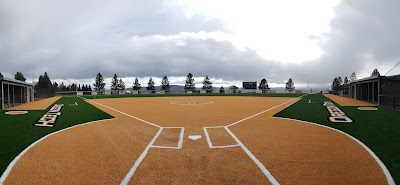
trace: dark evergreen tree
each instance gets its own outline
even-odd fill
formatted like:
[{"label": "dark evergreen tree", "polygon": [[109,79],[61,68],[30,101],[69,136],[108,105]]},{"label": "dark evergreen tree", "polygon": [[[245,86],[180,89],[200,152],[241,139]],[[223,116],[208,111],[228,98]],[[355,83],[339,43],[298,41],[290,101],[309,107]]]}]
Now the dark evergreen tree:
[{"label": "dark evergreen tree", "polygon": [[269,90],[270,89],[268,83],[266,79],[262,79],[259,85],[259,89],[263,91],[261,92],[265,92]]},{"label": "dark evergreen tree", "polygon": [[237,93],[238,87],[235,85],[231,85],[229,88],[231,93]]},{"label": "dark evergreen tree", "polygon": [[56,92],[58,91],[58,84],[59,83],[55,82],[53,84],[53,91]]},{"label": "dark evergreen tree", "polygon": [[162,79],[161,86],[161,90],[168,91],[170,90],[170,86],[169,83],[170,83],[166,75],[164,75],[164,77]]},{"label": "dark evergreen tree", "polygon": [[195,88],[195,81],[192,74],[190,72],[187,76],[185,84],[185,89],[190,90],[194,90]]},{"label": "dark evergreen tree", "polygon": [[212,84],[212,83],[209,78],[210,77],[206,76],[202,83],[203,83],[203,85],[202,89],[205,90],[206,90],[207,93],[211,93],[213,89]]},{"label": "dark evergreen tree", "polygon": [[70,91],[77,91],[77,85],[74,83],[72,83],[70,87]]},{"label": "dark evergreen tree", "polygon": [[292,79],[290,77],[288,81],[286,84],[286,90],[290,92],[290,93],[294,91],[295,89],[294,83]]},{"label": "dark evergreen tree", "polygon": [[82,91],[81,84],[78,84],[78,91]]},{"label": "dark evergreen tree", "polygon": [[219,90],[220,95],[221,94],[224,94],[225,92],[224,87],[222,85]]},{"label": "dark evergreen tree", "polygon": [[122,79],[123,78],[120,78],[117,85],[117,89],[120,90],[125,90],[125,85]]},{"label": "dark evergreen tree", "polygon": [[343,87],[342,86],[343,92],[343,94],[347,96],[349,93],[349,81],[347,77],[347,75],[344,80]]},{"label": "dark evergreen tree", "polygon": [[342,85],[343,85],[343,81],[341,77],[340,76],[337,78],[339,85],[339,91]]},{"label": "dark evergreen tree", "polygon": [[371,76],[371,77],[376,76],[380,76],[380,74],[378,70],[378,69],[375,68],[372,73]]},{"label": "dark evergreen tree", "polygon": [[154,82],[150,76],[146,89],[149,90],[153,90],[151,91],[155,90],[154,83]]},{"label": "dark evergreen tree", "polygon": [[21,72],[17,72],[14,77],[16,80],[24,81],[25,83],[26,79],[24,76]]},{"label": "dark evergreen tree", "polygon": [[90,84],[87,90],[89,91],[92,91],[91,85]]},{"label": "dark evergreen tree", "polygon": [[357,77],[355,72],[354,71],[351,75],[350,80],[351,81],[357,80]]},{"label": "dark evergreen tree", "polygon": [[98,73],[96,76],[95,83],[94,82],[94,87],[95,91],[97,91],[99,93],[103,92],[105,88],[104,88],[106,84],[104,83],[104,79],[102,75],[100,74],[102,73]]},{"label": "dark evergreen tree", "polygon": [[133,90],[134,90],[138,91],[142,88],[140,83],[139,82],[138,78],[135,78],[135,80],[133,86]]},{"label": "dark evergreen tree", "polygon": [[109,88],[113,91],[119,90],[118,89],[118,82],[119,82],[118,78],[116,74],[115,73],[111,82],[111,88]]}]

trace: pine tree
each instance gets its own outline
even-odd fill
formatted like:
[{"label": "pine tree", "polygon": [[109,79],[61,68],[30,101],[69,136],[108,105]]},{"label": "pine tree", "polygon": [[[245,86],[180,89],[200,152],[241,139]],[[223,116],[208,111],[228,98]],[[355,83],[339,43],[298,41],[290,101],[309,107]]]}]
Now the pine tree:
[{"label": "pine tree", "polygon": [[104,88],[106,84],[104,83],[104,79],[102,75],[100,74],[102,73],[98,73],[96,76],[95,83],[93,84],[94,86],[94,90],[98,92],[98,93],[102,93],[100,92],[104,91]]},{"label": "pine tree", "polygon": [[224,94],[225,92],[224,88],[225,87],[221,86],[219,92],[220,94]]},{"label": "pine tree", "polygon": [[117,86],[118,88],[118,90],[125,90],[125,85],[122,79],[123,78],[120,78]]},{"label": "pine tree", "polygon": [[213,88],[212,86],[212,82],[210,81],[208,76],[206,76],[202,83],[203,83],[203,85],[202,89],[205,90],[206,90],[207,93],[211,93]]},{"label": "pine tree", "polygon": [[26,79],[24,76],[21,72],[17,72],[14,77],[16,80],[24,81],[25,83]]},{"label": "pine tree", "polygon": [[82,91],[81,86],[81,84],[78,84],[78,91]]},{"label": "pine tree", "polygon": [[165,91],[169,91],[170,90],[170,86],[169,83],[170,83],[166,75],[164,75],[164,76],[161,83],[161,89]]},{"label": "pine tree", "polygon": [[154,84],[154,80],[153,82],[152,77],[150,77],[146,88],[147,90],[151,90],[151,91],[155,90]]},{"label": "pine tree", "polygon": [[137,90],[140,90],[142,88],[140,83],[139,82],[139,81],[136,77],[133,85],[133,90],[139,91]]},{"label": "pine tree", "polygon": [[378,69],[375,68],[372,73],[371,76],[371,77],[376,76],[380,76],[380,74],[378,70]]},{"label": "pine tree", "polygon": [[350,80],[351,81],[357,80],[357,77],[355,72],[354,71],[351,75]]},{"label": "pine tree", "polygon": [[45,72],[43,78],[43,83],[44,87],[48,89],[52,89],[52,84],[49,76],[48,76],[47,72]]},{"label": "pine tree", "polygon": [[338,79],[338,77],[335,77],[332,83],[331,89],[333,89],[331,90],[337,92],[338,91],[340,87],[340,83]]},{"label": "pine tree", "polygon": [[343,87],[343,93],[346,95],[350,94],[349,93],[349,81],[347,77],[347,75],[344,80]]},{"label": "pine tree", "polygon": [[270,89],[268,83],[266,79],[262,79],[259,85],[259,89],[262,90],[263,93],[269,90]]},{"label": "pine tree", "polygon": [[86,90],[91,91],[92,91],[91,85],[90,84],[88,89]]},{"label": "pine tree", "polygon": [[111,87],[109,88],[113,91],[119,90],[118,89],[118,78],[116,74],[115,73],[111,82]]},{"label": "pine tree", "polygon": [[185,85],[185,89],[190,90],[194,90],[195,88],[195,81],[192,74],[190,72],[187,76]]},{"label": "pine tree", "polygon": [[290,93],[295,90],[295,88],[293,80],[290,78],[289,78],[288,82],[286,84],[286,90],[290,92]]},{"label": "pine tree", "polygon": [[65,86],[63,82],[61,82],[61,83],[58,87],[58,91],[62,91],[60,92],[65,91]]},{"label": "pine tree", "polygon": [[56,92],[58,91],[58,84],[59,83],[55,82],[53,84],[53,91]]},{"label": "pine tree", "polygon": [[235,85],[231,85],[229,88],[232,93],[237,93],[237,91],[238,87]]},{"label": "pine tree", "polygon": [[343,82],[342,78],[340,76],[336,79],[338,80],[339,88],[342,86]]}]

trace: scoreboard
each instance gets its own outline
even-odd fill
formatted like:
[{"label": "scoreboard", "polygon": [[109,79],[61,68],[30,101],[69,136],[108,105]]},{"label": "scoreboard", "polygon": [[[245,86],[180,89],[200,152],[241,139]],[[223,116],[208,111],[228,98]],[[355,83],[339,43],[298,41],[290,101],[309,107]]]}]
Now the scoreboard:
[{"label": "scoreboard", "polygon": [[243,89],[257,89],[257,82],[243,82]]}]

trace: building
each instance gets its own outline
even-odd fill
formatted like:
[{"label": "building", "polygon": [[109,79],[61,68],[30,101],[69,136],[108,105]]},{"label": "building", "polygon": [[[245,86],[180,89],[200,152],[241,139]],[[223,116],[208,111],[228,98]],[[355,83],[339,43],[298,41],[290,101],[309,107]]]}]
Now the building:
[{"label": "building", "polygon": [[350,93],[350,97],[359,100],[366,101],[371,103],[378,104],[384,106],[392,107],[396,108],[397,104],[400,104],[400,73],[399,75],[387,76],[374,76],[357,80],[351,81],[349,87]]},{"label": "building", "polygon": [[34,88],[33,84],[17,80],[5,78],[0,74],[0,110],[6,109],[12,107],[26,103],[30,102],[34,100]]}]

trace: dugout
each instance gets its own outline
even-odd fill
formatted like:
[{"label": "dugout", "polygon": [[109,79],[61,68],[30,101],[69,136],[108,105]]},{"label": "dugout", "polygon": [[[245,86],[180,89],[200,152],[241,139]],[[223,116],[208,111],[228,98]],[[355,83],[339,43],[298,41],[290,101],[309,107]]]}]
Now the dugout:
[{"label": "dugout", "polygon": [[34,100],[34,97],[33,84],[32,84],[17,80],[5,78],[1,75],[0,76],[0,110],[6,109],[12,107],[30,102]]},{"label": "dugout", "polygon": [[[384,106],[392,107],[396,108],[397,104],[400,104],[400,73],[399,75],[387,76],[374,76],[353,81],[350,82],[350,97],[355,99],[377,104]],[[396,100],[398,101],[396,104]]]}]

